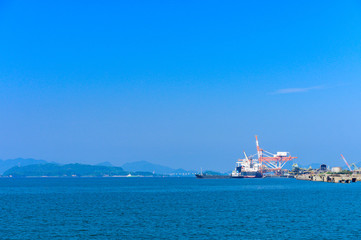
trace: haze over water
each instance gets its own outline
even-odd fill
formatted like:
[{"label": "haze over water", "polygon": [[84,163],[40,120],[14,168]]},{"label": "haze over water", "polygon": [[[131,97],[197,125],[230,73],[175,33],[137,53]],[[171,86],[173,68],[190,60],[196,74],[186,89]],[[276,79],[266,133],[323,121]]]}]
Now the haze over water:
[{"label": "haze over water", "polygon": [[360,183],[348,184],[333,184],[317,182],[301,181],[293,179],[206,179],[184,178],[38,178],[34,179],[0,179],[0,239],[176,239],[357,239],[361,237],[360,229],[361,205],[360,198],[361,190]]}]

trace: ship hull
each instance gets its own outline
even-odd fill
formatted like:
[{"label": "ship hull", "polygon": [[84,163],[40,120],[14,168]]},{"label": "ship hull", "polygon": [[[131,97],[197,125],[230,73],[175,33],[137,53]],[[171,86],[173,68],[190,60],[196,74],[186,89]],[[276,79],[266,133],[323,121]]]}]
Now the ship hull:
[{"label": "ship hull", "polygon": [[261,172],[239,172],[241,173],[232,174],[231,178],[262,178],[263,176]]}]

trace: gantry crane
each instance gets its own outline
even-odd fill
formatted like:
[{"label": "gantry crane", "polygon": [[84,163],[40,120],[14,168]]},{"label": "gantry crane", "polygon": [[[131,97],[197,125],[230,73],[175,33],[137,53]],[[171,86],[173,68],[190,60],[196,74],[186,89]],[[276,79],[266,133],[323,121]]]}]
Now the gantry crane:
[{"label": "gantry crane", "polygon": [[262,165],[263,170],[267,169],[269,171],[273,171],[277,172],[281,170],[287,162],[296,158],[298,157],[292,157],[289,152],[277,152],[277,154],[273,154],[261,148],[260,148],[257,135],[256,138],[256,144],[257,148],[258,160]]}]

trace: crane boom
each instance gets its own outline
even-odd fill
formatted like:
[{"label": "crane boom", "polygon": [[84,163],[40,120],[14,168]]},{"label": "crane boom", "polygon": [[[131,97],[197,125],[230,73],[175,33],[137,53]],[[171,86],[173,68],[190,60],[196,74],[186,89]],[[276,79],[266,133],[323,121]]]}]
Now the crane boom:
[{"label": "crane boom", "polygon": [[354,170],[359,170],[359,168],[355,165],[357,164],[353,163],[350,165],[354,167]]},{"label": "crane boom", "polygon": [[343,159],[350,171],[352,171],[352,170],[350,166],[342,154],[341,155],[342,159]]},{"label": "crane boom", "polygon": [[243,152],[247,161],[249,161],[248,157],[245,152],[246,151]]},{"label": "crane boom", "polygon": [[251,162],[248,157],[246,153],[245,152],[244,150],[245,159],[251,164]]}]

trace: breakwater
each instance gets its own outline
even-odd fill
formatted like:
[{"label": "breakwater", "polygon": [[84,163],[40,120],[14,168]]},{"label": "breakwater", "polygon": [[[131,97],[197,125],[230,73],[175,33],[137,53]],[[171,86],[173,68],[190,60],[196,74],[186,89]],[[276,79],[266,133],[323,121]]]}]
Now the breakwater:
[{"label": "breakwater", "polygon": [[361,174],[302,174],[298,175],[295,175],[295,178],[299,180],[303,180],[314,181],[322,182],[341,183],[350,183],[354,182],[361,181]]}]

